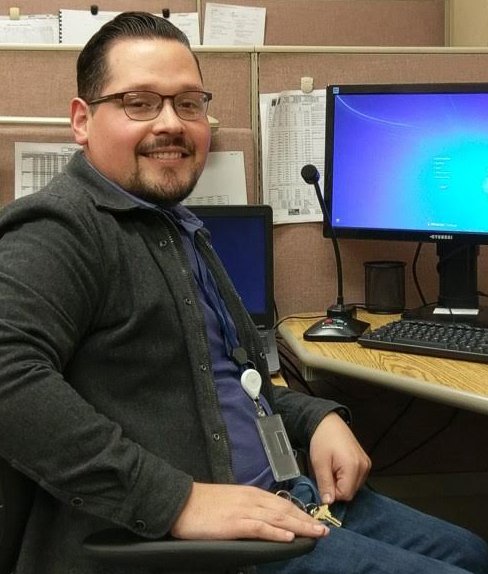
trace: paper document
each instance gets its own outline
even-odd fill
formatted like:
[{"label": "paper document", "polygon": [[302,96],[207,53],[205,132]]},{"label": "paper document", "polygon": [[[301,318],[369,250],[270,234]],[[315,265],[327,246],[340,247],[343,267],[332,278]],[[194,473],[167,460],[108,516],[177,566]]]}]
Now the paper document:
[{"label": "paper document", "polygon": [[178,28],[187,36],[189,41],[192,46],[201,45],[198,12],[190,12],[188,13],[171,13],[167,19]]},{"label": "paper document", "polygon": [[[121,12],[113,11],[98,11],[96,15],[92,14],[90,10],[79,10],[61,9],[59,15],[59,42],[65,44],[84,45],[90,38],[102,25],[111,20]],[[176,13],[170,14],[168,20],[185,33],[192,45],[200,45],[199,21],[197,12],[191,13]]]},{"label": "paper document", "polygon": [[102,25],[115,17],[120,12],[112,11],[99,11],[93,15],[89,9],[82,10],[60,9],[59,14],[59,28],[60,44],[84,45],[90,38],[90,37],[100,29]]},{"label": "paper document", "polygon": [[228,205],[239,204],[243,205],[247,204],[247,193],[244,160],[244,155],[242,151],[229,151],[227,152],[210,152],[206,164],[205,168],[192,194],[183,203],[187,205]]},{"label": "paper document", "polygon": [[46,185],[51,180],[53,176],[62,171],[63,167],[67,164],[73,153],[81,147],[73,143],[45,143],[23,142],[15,142],[15,199],[28,195],[37,191]]},{"label": "paper document", "polygon": [[203,45],[228,45],[232,46],[259,45],[264,45],[265,29],[266,8],[256,7],[250,7],[212,3],[207,3],[205,12]]},{"label": "paper document", "polygon": [[301,176],[301,170],[304,165],[311,164],[315,165],[321,175],[320,186],[323,193],[323,173],[325,157],[325,110],[326,90],[315,90],[308,95],[299,90],[270,94],[260,94],[260,109],[262,156],[263,202],[272,205],[275,223],[292,223],[322,221],[323,215],[313,186],[305,183]]},{"label": "paper document", "polygon": [[0,43],[27,44],[59,44],[59,24],[58,15],[47,15],[35,15],[21,16],[18,20],[12,19],[7,16],[0,16]]}]

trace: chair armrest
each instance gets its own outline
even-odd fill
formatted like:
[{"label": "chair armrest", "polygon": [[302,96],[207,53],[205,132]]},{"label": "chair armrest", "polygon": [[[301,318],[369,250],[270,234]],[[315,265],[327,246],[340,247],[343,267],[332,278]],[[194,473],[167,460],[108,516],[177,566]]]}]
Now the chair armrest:
[{"label": "chair armrest", "polygon": [[88,536],[83,543],[84,551],[94,558],[102,561],[119,562],[136,566],[159,567],[162,572],[167,569],[201,570],[207,568],[214,572],[218,569],[241,566],[242,567],[262,563],[285,560],[310,552],[316,546],[316,539],[308,538],[297,538],[291,543],[254,540],[181,540],[173,539],[147,540],[122,530],[104,530]]}]

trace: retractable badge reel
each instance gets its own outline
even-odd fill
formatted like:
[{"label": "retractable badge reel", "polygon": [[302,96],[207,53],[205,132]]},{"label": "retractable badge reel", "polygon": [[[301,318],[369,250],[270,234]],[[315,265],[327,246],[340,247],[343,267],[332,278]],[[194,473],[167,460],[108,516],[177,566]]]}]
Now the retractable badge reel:
[{"label": "retractable badge reel", "polygon": [[274,478],[278,483],[299,476],[300,472],[288,437],[281,418],[280,414],[267,415],[259,399],[262,382],[261,376],[257,370],[253,368],[246,368],[241,376],[241,384],[246,393],[253,401],[256,407],[257,415],[256,423],[260,437],[273,473]]}]

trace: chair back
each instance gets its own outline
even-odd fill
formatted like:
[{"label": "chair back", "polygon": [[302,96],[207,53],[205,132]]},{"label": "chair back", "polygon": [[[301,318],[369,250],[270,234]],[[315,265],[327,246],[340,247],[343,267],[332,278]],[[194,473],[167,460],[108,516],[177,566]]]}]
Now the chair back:
[{"label": "chair back", "polygon": [[25,526],[32,504],[34,494],[35,484],[21,473],[14,469],[4,460],[0,458],[0,574],[12,574],[19,552]]}]

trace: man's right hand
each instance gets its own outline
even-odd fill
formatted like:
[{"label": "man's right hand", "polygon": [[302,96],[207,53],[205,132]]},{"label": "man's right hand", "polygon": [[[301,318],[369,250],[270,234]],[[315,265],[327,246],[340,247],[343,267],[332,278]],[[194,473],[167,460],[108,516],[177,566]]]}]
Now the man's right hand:
[{"label": "man's right hand", "polygon": [[249,486],[194,483],[188,501],[171,529],[171,536],[182,539],[258,539],[274,541],[292,541],[296,536],[313,537],[317,538],[328,534],[328,528],[298,508],[290,501],[261,489]]}]

